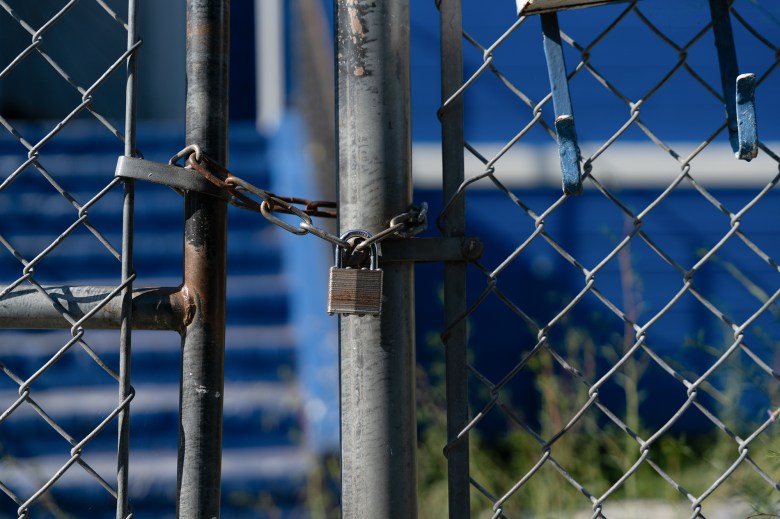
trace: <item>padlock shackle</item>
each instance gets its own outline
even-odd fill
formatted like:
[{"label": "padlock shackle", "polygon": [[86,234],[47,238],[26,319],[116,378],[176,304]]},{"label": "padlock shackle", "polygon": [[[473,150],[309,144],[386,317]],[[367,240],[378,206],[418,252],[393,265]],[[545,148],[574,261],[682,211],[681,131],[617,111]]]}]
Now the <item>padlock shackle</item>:
[{"label": "padlock shackle", "polygon": [[[347,241],[353,237],[362,237],[369,240],[372,236],[369,232],[361,229],[353,229],[345,232],[340,236],[340,240]],[[378,246],[376,242],[370,244],[370,270],[378,270]],[[343,255],[340,252],[342,248],[336,244],[335,249],[335,268],[342,268],[343,263],[342,260]]]}]

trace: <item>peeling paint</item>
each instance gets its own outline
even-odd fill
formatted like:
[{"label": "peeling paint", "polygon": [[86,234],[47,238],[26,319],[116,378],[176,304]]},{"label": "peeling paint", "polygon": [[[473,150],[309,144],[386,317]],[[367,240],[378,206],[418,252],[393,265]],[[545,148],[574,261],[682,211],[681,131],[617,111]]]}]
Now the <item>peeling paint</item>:
[{"label": "peeling paint", "polygon": [[180,292],[183,305],[183,326],[186,327],[191,324],[194,319],[196,312],[196,307],[195,302],[191,296],[187,287],[188,286],[183,286]]},{"label": "peeling paint", "polygon": [[362,40],[364,37],[364,31],[363,26],[359,18],[358,13],[356,8],[350,7],[348,10],[349,12],[351,29],[354,35],[359,36]]},{"label": "peeling paint", "polygon": [[370,41],[368,37],[370,30],[370,23],[366,23],[367,17],[377,5],[357,0],[342,0],[339,10],[340,12],[339,29],[337,37],[338,41],[338,57],[339,65],[344,67],[343,70],[356,77],[371,76],[371,71],[367,63],[367,50],[366,46]]}]

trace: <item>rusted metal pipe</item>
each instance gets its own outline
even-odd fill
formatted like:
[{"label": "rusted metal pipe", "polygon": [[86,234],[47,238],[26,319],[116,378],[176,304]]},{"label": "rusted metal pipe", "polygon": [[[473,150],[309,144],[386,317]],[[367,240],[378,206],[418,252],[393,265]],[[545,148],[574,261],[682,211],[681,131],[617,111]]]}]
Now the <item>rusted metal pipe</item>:
[{"label": "rusted metal pipe", "polygon": [[[222,441],[222,420],[224,384],[225,310],[226,284],[226,235],[227,209],[225,200],[193,192],[185,194],[184,279],[182,294],[186,304],[191,304],[194,311],[182,337],[182,365],[181,380],[177,518],[219,518]],[[187,36],[186,67],[187,73],[186,144],[196,144],[218,164],[227,165],[229,26],[229,0],[187,0]]]}]

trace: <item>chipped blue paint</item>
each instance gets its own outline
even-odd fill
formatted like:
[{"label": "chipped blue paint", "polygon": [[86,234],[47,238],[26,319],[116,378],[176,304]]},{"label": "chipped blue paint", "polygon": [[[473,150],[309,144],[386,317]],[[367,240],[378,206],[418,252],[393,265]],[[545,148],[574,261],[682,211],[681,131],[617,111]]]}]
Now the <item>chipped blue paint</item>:
[{"label": "chipped blue paint", "polygon": [[557,15],[555,12],[540,15],[542,25],[544,49],[547,65],[555,114],[555,122],[563,182],[563,193],[579,195],[582,191],[580,156],[569,89]]},{"label": "chipped blue paint", "polygon": [[758,145],[756,118],[755,97],[756,79],[755,74],[741,74],[736,81],[736,111],[737,119],[739,148],[736,154],[738,158],[749,161],[757,156]]},{"label": "chipped blue paint", "polygon": [[566,194],[580,195],[582,192],[582,184],[580,174],[580,152],[577,143],[573,116],[565,115],[556,119],[555,125],[558,141],[558,148],[561,166],[563,190]]}]

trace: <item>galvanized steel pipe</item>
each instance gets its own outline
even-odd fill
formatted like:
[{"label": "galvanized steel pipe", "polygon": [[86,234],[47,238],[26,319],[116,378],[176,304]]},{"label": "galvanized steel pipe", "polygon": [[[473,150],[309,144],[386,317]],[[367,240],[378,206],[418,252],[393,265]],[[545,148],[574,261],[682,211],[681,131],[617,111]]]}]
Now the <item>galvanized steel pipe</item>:
[{"label": "galvanized steel pipe", "polygon": [[[226,233],[227,209],[225,200],[193,192],[185,194],[184,280],[182,295],[194,308],[194,312],[183,333],[180,408],[178,491],[177,518],[219,518],[222,441],[222,418],[224,391],[225,308],[226,286]],[[187,0],[187,40],[186,69],[187,73],[186,144],[196,144],[209,156],[221,165],[227,165],[229,26],[229,0]]]},{"label": "galvanized steel pipe", "polygon": [[[383,311],[380,317],[348,315],[340,318],[342,496],[342,517],[383,519],[412,518],[417,516],[416,473],[415,365],[413,265],[409,260],[381,265],[384,271]],[[386,227],[391,218],[407,210],[411,202],[410,80],[409,71],[409,0],[336,0],[337,18],[339,189],[339,230],[363,229],[375,234]]]}]

